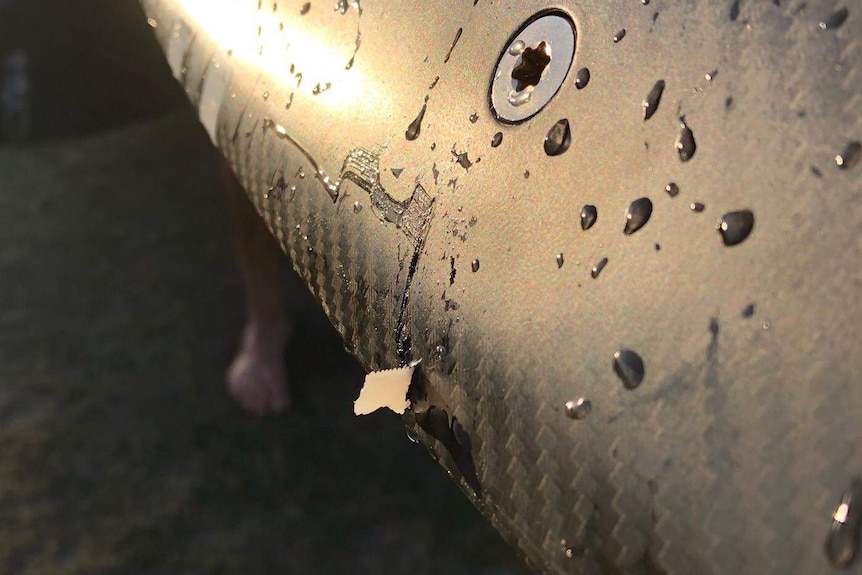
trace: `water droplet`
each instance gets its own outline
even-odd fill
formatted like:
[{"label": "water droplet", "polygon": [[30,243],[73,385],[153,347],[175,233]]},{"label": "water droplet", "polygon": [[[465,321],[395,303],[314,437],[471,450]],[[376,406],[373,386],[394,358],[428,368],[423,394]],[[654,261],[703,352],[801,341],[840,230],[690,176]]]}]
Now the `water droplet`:
[{"label": "water droplet", "polygon": [[748,210],[740,210],[726,213],[718,222],[717,228],[721,235],[724,245],[729,246],[737,245],[743,242],[750,234],[755,224],[754,214]]},{"label": "water droplet", "polygon": [[476,113],[470,114],[469,121],[474,124],[478,121],[478,114]]},{"label": "water droplet", "polygon": [[583,230],[588,230],[596,223],[597,219],[597,209],[595,206],[587,204],[582,209],[580,215],[580,223]]},{"label": "water droplet", "polygon": [[649,5],[650,1],[651,0],[641,0],[642,5],[646,6]]},{"label": "water droplet", "polygon": [[712,82],[718,74],[718,70],[717,69],[712,71],[705,74],[705,78],[708,82]]},{"label": "water droplet", "polygon": [[435,353],[440,360],[446,356],[448,352],[445,346],[441,345],[438,344],[435,348]]},{"label": "water droplet", "polygon": [[269,93],[268,91],[264,91],[262,95],[264,101],[267,101],[269,97]]},{"label": "water droplet", "polygon": [[604,257],[592,268],[591,272],[591,276],[593,279],[597,279],[603,270],[606,266],[608,262],[608,258]]},{"label": "water droplet", "polygon": [[842,169],[849,169],[854,167],[859,163],[862,158],[862,144],[858,141],[853,141],[848,143],[843,152],[835,157],[835,161],[837,166]]},{"label": "water droplet", "polygon": [[613,42],[616,43],[620,42],[625,36],[626,34],[626,29],[622,29],[616,33],[613,38]]},{"label": "water droplet", "polygon": [[527,86],[523,91],[519,91],[512,89],[507,96],[507,101],[514,106],[520,106],[528,103],[531,99],[534,88],[533,86]]},{"label": "water droplet", "polygon": [[627,349],[621,349],[614,354],[613,359],[613,369],[622,382],[624,387],[629,390],[635,389],[642,383],[645,373],[643,361],[639,355],[635,352]]},{"label": "water droplet", "polygon": [[152,28],[157,28],[158,24],[156,20],[152,17],[148,17],[147,20],[147,24]]},{"label": "water droplet", "polygon": [[452,53],[458,42],[463,32],[463,28],[459,28],[457,31],[453,41],[447,53],[444,58],[444,63],[448,63],[448,62],[451,57]]},{"label": "water droplet", "polygon": [[422,122],[427,108],[427,103],[423,103],[421,110],[416,117],[410,124],[405,132],[405,136],[408,141],[413,141],[420,135]]},{"label": "water droplet", "polygon": [[838,569],[842,569],[851,565],[857,556],[862,522],[862,516],[859,507],[862,502],[862,481],[855,479],[851,483],[832,515],[832,522],[824,544],[824,552],[831,566]]},{"label": "water droplet", "polygon": [[525,170],[524,174],[524,178],[529,180],[530,174],[529,170]]},{"label": "water droplet", "polygon": [[848,16],[848,9],[844,7],[838,10],[837,10],[824,20],[819,23],[820,30],[830,30],[839,28],[846,20]]},{"label": "water droplet", "polygon": [[502,142],[503,138],[503,136],[502,132],[497,132],[492,138],[491,143],[491,147],[494,148],[498,147]]},{"label": "water droplet", "polygon": [[582,397],[575,401],[566,401],[565,408],[566,415],[572,419],[581,420],[585,419],[591,411],[592,407],[590,400]]},{"label": "water droplet", "polygon": [[568,150],[571,143],[571,134],[568,119],[560,119],[548,132],[544,141],[544,151],[549,156],[557,156],[562,154]]},{"label": "water droplet", "polygon": [[671,182],[666,185],[665,190],[668,195],[672,198],[674,198],[679,194],[680,190],[678,184]]},{"label": "water droplet", "polygon": [[755,305],[754,303],[750,303],[744,308],[743,309],[741,313],[742,317],[747,319],[752,317],[754,315],[755,311]]},{"label": "water droplet", "polygon": [[663,92],[665,88],[665,84],[664,80],[660,79],[653,86],[643,101],[643,113],[644,121],[649,120],[656,112],[660,103]]},{"label": "water droplet", "polygon": [[564,258],[563,253],[558,253],[555,259],[559,270],[564,264]]},{"label": "water droplet", "polygon": [[696,144],[693,133],[686,123],[682,121],[681,126],[681,130],[675,145],[680,160],[684,162],[688,161],[692,158],[696,151]]},{"label": "water droplet", "polygon": [[300,12],[301,15],[304,15],[308,13],[311,7],[311,3],[310,2],[306,2],[306,3],[302,5]]},{"label": "water droplet", "polygon": [[584,67],[577,71],[575,82],[575,85],[578,90],[585,88],[588,84],[590,80],[591,74],[589,68]]},{"label": "water droplet", "polygon": [[474,274],[475,273],[480,270],[480,263],[479,259],[473,259],[471,263],[471,270]]},{"label": "water droplet", "polygon": [[729,16],[731,21],[736,21],[739,15],[740,9],[740,0],[734,0],[730,10]]},{"label": "water droplet", "polygon": [[659,243],[655,243],[654,246],[655,251],[660,251],[661,249],[661,245]]},{"label": "water droplet", "polygon": [[355,201],[353,205],[353,209],[354,213],[357,213],[361,211],[362,209],[362,205],[359,201]]},{"label": "water droplet", "polygon": [[332,87],[330,81],[325,83],[319,83],[313,88],[312,93],[314,95],[318,95],[326,91]]},{"label": "water droplet", "polygon": [[512,43],[508,51],[509,54],[513,56],[517,56],[521,55],[524,51],[526,47],[525,43],[521,40],[517,40]]},{"label": "water droplet", "polygon": [[699,202],[693,202],[690,204],[690,208],[693,212],[697,213],[701,213],[705,210],[705,206],[703,203]]},{"label": "water droplet", "polygon": [[420,440],[419,436],[409,427],[405,426],[406,435],[409,441],[415,444],[419,444]]},{"label": "water droplet", "polygon": [[626,214],[626,220],[624,228],[624,234],[630,235],[638,231],[649,221],[653,208],[652,202],[647,197],[642,197],[632,202]]}]

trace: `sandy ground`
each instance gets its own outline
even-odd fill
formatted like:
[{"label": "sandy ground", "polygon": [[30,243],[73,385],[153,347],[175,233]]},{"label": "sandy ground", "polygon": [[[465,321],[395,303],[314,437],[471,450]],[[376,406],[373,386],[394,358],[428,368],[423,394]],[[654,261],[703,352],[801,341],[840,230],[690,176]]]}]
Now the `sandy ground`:
[{"label": "sandy ground", "polygon": [[[31,37],[21,32],[61,2],[0,2],[1,58],[19,43],[30,56],[32,124],[23,144],[0,147],[0,575],[22,574],[339,573],[522,574],[514,556],[419,445],[409,443],[399,419],[390,413],[355,419],[350,411],[364,375],[303,286],[292,276],[284,278],[298,335],[286,354],[296,400],[295,410],[285,417],[256,419],[243,415],[223,392],[223,374],[233,353],[242,320],[242,303],[213,152],[192,113],[186,109],[138,23],[130,1],[113,0],[111,9],[132,17],[131,32],[116,31],[97,39],[80,24],[72,25],[69,40],[56,22],[53,53],[47,36]],[[134,78],[125,77],[121,61],[92,59],[92,42],[103,52],[135,59]],[[77,1],[77,14],[100,14],[106,0]],[[50,93],[40,78],[51,78],[63,86]],[[110,82],[92,82],[100,70],[111,70]],[[69,70],[64,59],[77,49],[77,67]],[[57,59],[44,59],[63,47]]]}]

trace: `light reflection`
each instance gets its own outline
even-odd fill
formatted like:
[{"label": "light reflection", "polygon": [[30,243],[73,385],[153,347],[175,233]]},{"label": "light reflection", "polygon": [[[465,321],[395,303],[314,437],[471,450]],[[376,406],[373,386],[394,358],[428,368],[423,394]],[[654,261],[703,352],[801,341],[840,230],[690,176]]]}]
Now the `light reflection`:
[{"label": "light reflection", "polygon": [[[347,70],[356,36],[356,21],[353,17],[338,29],[346,32],[333,34],[333,26],[322,27],[317,35],[290,26],[292,22],[282,20],[276,13],[256,10],[254,5],[240,0],[223,0],[215,9],[212,0],[175,0],[174,13],[181,14],[202,33],[209,37],[221,51],[230,51],[238,66],[255,68],[286,85],[294,85],[298,78],[304,78],[299,90],[316,96],[328,105],[341,106],[356,101],[359,95],[365,93],[363,77],[356,69]],[[331,85],[331,89],[314,91],[314,87]]]}]

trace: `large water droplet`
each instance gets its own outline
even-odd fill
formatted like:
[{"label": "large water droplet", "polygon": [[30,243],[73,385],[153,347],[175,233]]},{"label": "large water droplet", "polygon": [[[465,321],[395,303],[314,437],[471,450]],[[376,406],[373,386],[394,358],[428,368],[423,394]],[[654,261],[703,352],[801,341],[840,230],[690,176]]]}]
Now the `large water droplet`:
[{"label": "large water droplet", "polygon": [[853,141],[848,143],[843,152],[835,157],[835,161],[837,166],[842,169],[849,169],[854,167],[859,163],[862,158],[862,144],[858,141]]},{"label": "large water droplet", "polygon": [[595,206],[587,204],[582,209],[580,215],[580,223],[583,230],[588,230],[596,223],[597,219],[597,209]]},{"label": "large water droplet", "polygon": [[674,198],[679,194],[680,190],[679,186],[675,182],[671,182],[666,185],[665,190],[668,195],[672,198]]},{"label": "large water droplet", "polygon": [[422,122],[427,108],[427,103],[424,103],[420,111],[416,117],[410,124],[405,132],[405,136],[408,141],[413,141],[420,135]]},{"label": "large water droplet", "polygon": [[590,80],[591,76],[590,69],[584,67],[577,71],[575,81],[575,85],[578,90],[585,88],[588,84]]},{"label": "large water droplet", "polygon": [[683,121],[681,125],[681,130],[675,145],[680,160],[684,162],[688,161],[692,158],[696,151],[696,144],[693,133],[686,123]]},{"label": "large water droplet", "polygon": [[608,258],[604,257],[592,268],[591,272],[591,276],[593,279],[597,279],[607,264],[608,262]]},{"label": "large water droplet", "polygon": [[502,132],[497,132],[492,138],[491,143],[491,147],[494,148],[498,147],[502,142],[503,138],[503,136]]},{"label": "large water droplet", "polygon": [[635,389],[642,383],[645,373],[643,361],[639,355],[635,352],[627,349],[621,349],[614,354],[613,359],[613,369],[622,382],[624,387],[629,390]]},{"label": "large water droplet", "polygon": [[549,156],[557,156],[562,154],[568,150],[571,143],[571,133],[569,123],[567,119],[561,119],[550,129],[545,138],[544,143],[544,151]]},{"label": "large water droplet", "polygon": [[852,565],[858,553],[862,514],[859,507],[862,503],[862,481],[856,479],[851,482],[850,488],[843,494],[841,501],[832,514],[832,522],[824,544],[824,551],[827,558],[832,567],[842,569]]},{"label": "large water droplet", "polygon": [[590,400],[582,397],[575,401],[570,401],[565,403],[565,411],[567,416],[573,419],[582,420],[586,418],[591,411],[592,407]]},{"label": "large water droplet", "polygon": [[837,10],[824,20],[819,23],[819,27],[823,30],[831,30],[839,28],[846,20],[848,16],[848,9],[845,7],[840,8],[842,9]]},{"label": "large water droplet", "polygon": [[649,220],[652,212],[653,206],[652,202],[648,198],[645,197],[634,200],[630,205],[626,214],[626,220],[624,230],[625,235],[630,235],[641,229]]},{"label": "large water droplet", "polygon": [[717,228],[721,234],[724,245],[729,246],[738,245],[748,238],[754,226],[755,221],[753,213],[747,209],[725,213],[717,224]]},{"label": "large water droplet", "polygon": [[650,119],[656,112],[660,103],[663,92],[665,88],[665,81],[660,79],[656,82],[643,101],[643,116],[645,121]]}]

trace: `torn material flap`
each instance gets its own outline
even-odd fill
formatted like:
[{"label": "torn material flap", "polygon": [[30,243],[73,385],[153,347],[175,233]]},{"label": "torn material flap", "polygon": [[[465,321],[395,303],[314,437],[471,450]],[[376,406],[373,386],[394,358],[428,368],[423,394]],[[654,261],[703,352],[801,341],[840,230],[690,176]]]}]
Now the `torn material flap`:
[{"label": "torn material flap", "polygon": [[354,403],[354,415],[363,415],[371,413],[383,407],[388,408],[398,414],[403,414],[410,403],[406,398],[407,393],[415,367],[415,365],[400,368],[373,372],[366,375],[365,382],[358,398]]}]

